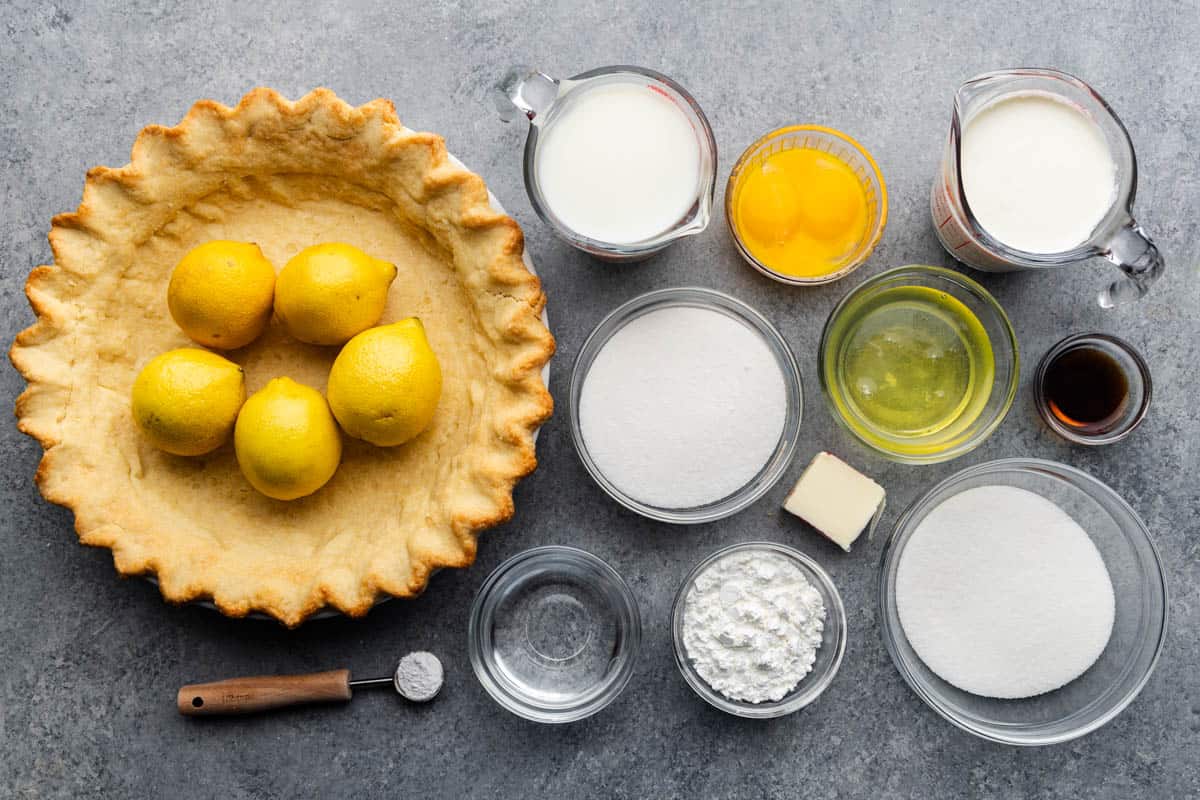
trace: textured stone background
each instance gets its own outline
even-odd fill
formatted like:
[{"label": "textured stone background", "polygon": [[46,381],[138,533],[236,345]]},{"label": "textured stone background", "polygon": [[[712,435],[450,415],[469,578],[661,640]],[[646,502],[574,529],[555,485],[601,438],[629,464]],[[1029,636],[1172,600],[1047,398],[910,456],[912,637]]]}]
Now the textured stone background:
[{"label": "textured stone background", "polygon": [[[76,207],[87,167],[123,164],[142,125],[177,121],[197,97],[232,103],[256,84],[274,86],[292,96],[326,85],[354,103],[390,96],[409,126],[443,133],[451,149],[481,174],[521,223],[545,282],[560,353],[553,366],[552,391],[563,399],[569,367],[587,331],[612,307],[644,290],[683,284],[713,286],[751,302],[778,325],[800,358],[808,400],[797,464],[767,497],[735,518],[689,530],[650,523],[618,508],[587,478],[570,444],[564,407],[542,432],[539,470],[518,488],[516,519],[484,537],[474,569],[439,574],[420,600],[382,606],[364,620],[315,622],[289,633],[272,624],[227,620],[199,607],[167,607],[148,583],[116,579],[108,553],[77,546],[69,513],[41,501],[32,483],[40,448],[9,425],[0,428],[0,492],[0,796],[209,797],[323,796],[636,797],[1200,797],[1200,538],[1197,254],[1200,9],[1195,2],[1098,2],[1071,11],[1046,2],[943,3],[698,3],[685,13],[669,2],[409,3],[122,2],[113,4],[8,0],[0,5],[0,338],[8,341],[32,320],[21,289],[27,271],[51,258],[45,237],[52,214]],[[881,644],[875,611],[879,540],[843,555],[778,510],[788,483],[821,447],[846,454],[890,490],[886,527],[918,493],[955,470],[999,456],[1041,456],[1077,465],[1113,485],[1146,518],[1171,579],[1171,633],[1160,666],[1138,701],[1104,730],[1064,746],[1025,751],[977,741],[934,716],[902,682]],[[815,372],[815,343],[830,307],[859,278],[905,262],[950,265],[929,225],[927,199],[957,83],[981,71],[1015,65],[1054,65],[1088,78],[1122,115],[1136,144],[1141,171],[1137,210],[1169,259],[1167,278],[1139,305],[1103,313],[1090,298],[1111,272],[1100,264],[1045,275],[983,278],[1012,315],[1024,354],[1021,393],[1003,427],[984,447],[952,464],[921,468],[888,464],[855,447],[823,408]],[[856,279],[822,289],[788,290],[759,276],[738,261],[723,220],[646,264],[622,268],[592,263],[552,238],[528,206],[519,175],[523,125],[502,126],[486,99],[491,81],[512,62],[527,62],[561,76],[608,63],[640,63],[677,77],[706,108],[720,145],[722,176],[753,137],[782,123],[819,122],[849,131],[876,154],[890,187],[891,220],[881,245]],[[667,612],[676,586],[691,565],[718,546],[754,538],[788,541],[822,561],[840,586],[849,613],[850,639],[842,672],[819,703],[791,717],[766,723],[732,719],[704,705],[681,681],[672,660]],[[592,719],[565,727],[541,727],[494,706],[470,673],[465,646],[466,613],[476,588],[499,561],[531,545],[577,544],[612,562],[629,580],[641,604],[646,636],[636,676],[618,702]],[[1027,385],[1035,361],[1058,337],[1087,328],[1120,334],[1142,350],[1155,373],[1155,403],[1143,427],[1124,444],[1092,451],[1067,446],[1038,424]],[[191,680],[348,666],[361,675],[387,672],[399,654],[416,647],[434,649],[447,663],[448,685],[435,705],[412,709],[385,694],[362,695],[351,704],[228,721],[185,721],[172,707],[176,686]],[[0,369],[0,397],[9,405],[24,385],[14,370]]]}]

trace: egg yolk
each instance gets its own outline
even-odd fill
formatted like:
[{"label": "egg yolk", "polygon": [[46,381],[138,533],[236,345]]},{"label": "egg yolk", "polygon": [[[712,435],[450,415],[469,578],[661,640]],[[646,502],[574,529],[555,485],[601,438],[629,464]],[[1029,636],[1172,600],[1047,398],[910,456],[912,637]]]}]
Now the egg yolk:
[{"label": "egg yolk", "polygon": [[852,168],[842,160],[826,152],[810,149],[789,149],[768,155],[760,164],[744,170],[735,188],[734,223],[743,243],[754,257],[775,271],[802,277],[817,277],[839,270],[865,234],[869,213],[866,191]]},{"label": "egg yolk", "polygon": [[792,238],[803,222],[804,211],[802,194],[798,192],[789,175],[771,164],[764,164],[746,179],[746,187],[739,197],[745,197],[747,192],[753,192],[754,201],[743,203],[741,218],[747,234],[758,241],[772,245],[782,245]]}]

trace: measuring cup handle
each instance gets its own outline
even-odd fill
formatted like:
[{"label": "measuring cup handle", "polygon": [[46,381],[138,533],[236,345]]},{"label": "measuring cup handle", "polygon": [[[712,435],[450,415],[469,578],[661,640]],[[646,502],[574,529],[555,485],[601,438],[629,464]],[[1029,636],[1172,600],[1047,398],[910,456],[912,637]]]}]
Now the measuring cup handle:
[{"label": "measuring cup handle", "polygon": [[189,716],[232,715],[250,713],[306,703],[348,701],[353,696],[349,686],[350,670],[342,670],[299,675],[243,677],[208,683],[182,686],[177,695],[177,708],[181,714]]},{"label": "measuring cup handle", "polygon": [[510,67],[493,88],[493,99],[502,121],[511,122],[519,116],[523,116],[530,122],[538,115],[547,111],[557,98],[559,89],[559,81],[533,68],[525,66]]},{"label": "measuring cup handle", "polygon": [[1126,277],[1116,281],[1099,294],[1099,304],[1106,308],[1139,299],[1147,293],[1152,283],[1157,279],[1164,269],[1164,261],[1157,247],[1137,222],[1129,218],[1109,242],[1103,253],[1104,257],[1116,265],[1124,272]]}]

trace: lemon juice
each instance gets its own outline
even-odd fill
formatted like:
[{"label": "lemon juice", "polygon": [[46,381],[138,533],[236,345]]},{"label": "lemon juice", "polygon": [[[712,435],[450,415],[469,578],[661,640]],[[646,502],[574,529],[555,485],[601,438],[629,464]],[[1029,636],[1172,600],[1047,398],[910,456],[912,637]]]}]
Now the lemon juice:
[{"label": "lemon juice", "polygon": [[826,382],[834,389],[830,394],[846,422],[866,439],[914,453],[934,453],[950,446],[977,419],[987,403],[994,382],[995,366],[991,344],[984,326],[968,307],[946,292],[925,286],[896,286],[861,299],[845,308],[830,333],[830,340],[838,343],[836,352],[824,364]]}]

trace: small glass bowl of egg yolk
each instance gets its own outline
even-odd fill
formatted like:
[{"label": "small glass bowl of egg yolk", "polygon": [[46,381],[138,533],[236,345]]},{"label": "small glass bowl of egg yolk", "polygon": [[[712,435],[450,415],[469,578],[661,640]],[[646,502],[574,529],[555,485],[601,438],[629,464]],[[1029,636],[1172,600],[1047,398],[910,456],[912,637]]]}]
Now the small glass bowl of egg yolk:
[{"label": "small glass bowl of egg yolk", "polygon": [[873,157],[853,139],[831,128],[804,125],[781,128],[760,138],[745,151],[732,169],[726,189],[726,217],[742,256],[756,269],[781,282],[799,285],[824,284],[844,277],[865,261],[881,237],[887,218],[887,190]]}]

